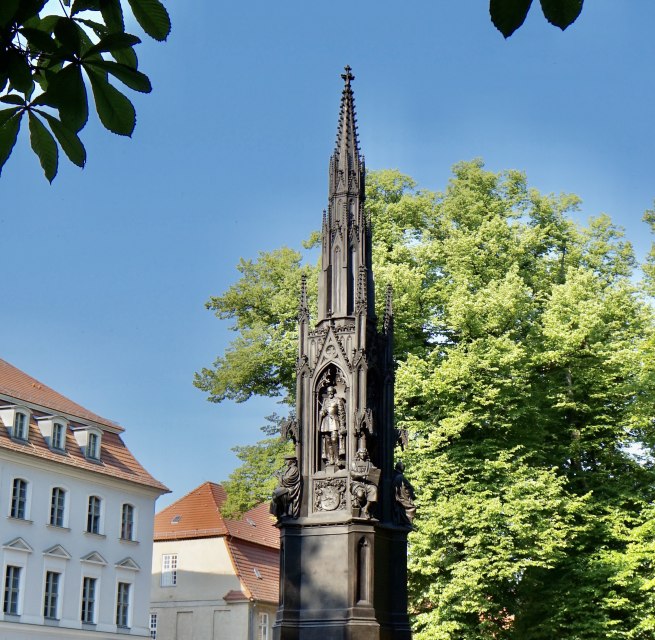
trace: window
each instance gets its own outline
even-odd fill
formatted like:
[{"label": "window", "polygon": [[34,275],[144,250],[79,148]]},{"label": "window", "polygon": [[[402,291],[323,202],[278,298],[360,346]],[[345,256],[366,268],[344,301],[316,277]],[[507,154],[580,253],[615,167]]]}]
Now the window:
[{"label": "window", "polygon": [[97,578],[84,577],[83,580],[82,596],[81,619],[82,623],[93,624],[95,621],[95,610],[96,588]]},{"label": "window", "polygon": [[27,440],[27,417],[24,413],[16,412],[14,422],[13,437],[17,439],[23,440]]},{"label": "window", "polygon": [[16,477],[13,482],[10,517],[14,518],[21,519],[26,519],[27,513],[27,481]]},{"label": "window", "polygon": [[157,613],[150,613],[149,626],[150,636],[151,640],[156,640],[157,634]]},{"label": "window", "polygon": [[50,518],[49,522],[51,526],[64,527],[65,496],[66,492],[63,488],[59,487],[52,488],[50,512]]},{"label": "window", "polygon": [[101,499],[96,496],[90,496],[89,498],[87,518],[87,532],[96,534],[100,534],[100,523],[101,503]]},{"label": "window", "polygon": [[176,586],[177,582],[177,561],[178,559],[177,554],[163,554],[162,559],[161,587]]},{"label": "window", "polygon": [[51,448],[59,450],[64,450],[65,434],[64,425],[60,423],[54,423],[52,432],[51,443]]},{"label": "window", "polygon": [[16,566],[7,565],[5,573],[4,598],[3,605],[3,613],[17,616],[19,612],[18,605],[21,568]]},{"label": "window", "polygon": [[119,627],[125,628],[129,627],[129,598],[131,585],[129,583],[119,582],[117,591],[116,612],[116,625]]},{"label": "window", "polygon": [[44,602],[44,610],[43,614],[45,618],[54,619],[58,619],[58,604],[60,580],[60,573],[49,571],[46,573]]},{"label": "window", "polygon": [[98,434],[89,431],[86,450],[86,457],[97,460],[100,456],[100,440]]},{"label": "window", "polygon": [[268,640],[269,618],[268,613],[260,613],[259,616],[258,633],[257,640]]},{"label": "window", "polygon": [[123,504],[121,514],[121,532],[120,536],[122,540],[134,540],[134,507],[129,504]]}]

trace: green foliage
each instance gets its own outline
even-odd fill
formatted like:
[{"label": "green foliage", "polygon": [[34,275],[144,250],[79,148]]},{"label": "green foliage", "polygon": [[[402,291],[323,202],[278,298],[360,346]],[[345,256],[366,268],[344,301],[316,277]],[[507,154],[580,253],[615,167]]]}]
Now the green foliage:
[{"label": "green foliage", "polygon": [[[493,23],[506,39],[523,24],[531,6],[533,0],[490,0],[490,15]],[[544,15],[548,22],[564,30],[576,20],[582,11],[583,0],[540,0],[541,8]]]},{"label": "green foliage", "polygon": [[316,305],[318,273],[316,268],[302,264],[302,254],[287,248],[283,248],[269,253],[260,253],[258,261],[241,260],[237,268],[242,275],[239,281],[220,296],[210,298],[206,305],[220,319],[234,320],[232,327],[239,335],[226,352],[215,361],[212,368],[205,368],[195,376],[194,385],[209,394],[209,399],[214,402],[230,399],[242,402],[254,395],[271,396],[285,395],[288,402],[294,395],[294,376],[298,334],[296,324],[299,291],[302,275],[308,275],[308,295],[311,305]]},{"label": "green foliage", "polygon": [[[88,121],[88,96],[84,79],[85,74],[91,86],[96,111],[103,126],[117,135],[131,136],[136,122],[136,113],[130,100],[108,80],[110,75],[132,90],[149,94],[152,88],[148,77],[139,70],[134,47],[141,42],[139,38],[124,31],[123,9],[120,0],[78,0],[49,5],[44,16],[45,0],[4,0],[0,9],[0,102],[14,106],[0,111],[0,174],[13,149],[23,116],[28,115],[31,145],[40,162],[47,179],[51,182],[57,174],[59,146],[74,164],[84,167],[87,153],[78,135]],[[170,21],[166,10],[159,0],[127,0],[137,21],[147,34],[157,40],[165,40],[170,31]],[[109,54],[114,60],[106,60],[102,54]]]},{"label": "green foliage", "polygon": [[[528,187],[524,174],[514,171],[491,173],[476,161],[457,164],[443,194],[419,190],[413,181],[394,170],[370,174],[367,187],[367,211],[372,220],[376,302],[380,317],[386,283],[394,287],[397,426],[410,432],[409,446],[403,454],[409,478],[417,490],[419,510],[410,542],[409,566],[411,607],[417,640],[452,639],[655,639],[653,546],[655,371],[655,324],[649,296],[653,294],[654,250],[646,262],[644,284],[633,278],[637,261],[619,229],[603,214],[581,227],[569,217],[580,201],[573,195],[545,196]],[[241,280],[207,305],[221,318],[232,318],[237,337],[224,356],[197,378],[215,400],[292,392],[296,339],[295,317],[301,272],[310,274],[307,284],[316,287],[316,272],[302,263],[300,254],[284,249],[240,264]],[[247,451],[240,476],[257,487],[259,457],[265,461],[270,441]],[[655,215],[647,211],[646,221],[654,226]]]},{"label": "green foliage", "polygon": [[224,516],[230,518],[238,518],[246,511],[264,501],[270,500],[272,492],[277,484],[276,472],[284,467],[284,456],[293,454],[293,444],[282,440],[279,436],[281,418],[275,414],[266,418],[269,424],[262,426],[262,431],[269,436],[253,445],[239,446],[232,449],[242,463],[222,484],[228,496],[221,510]]}]

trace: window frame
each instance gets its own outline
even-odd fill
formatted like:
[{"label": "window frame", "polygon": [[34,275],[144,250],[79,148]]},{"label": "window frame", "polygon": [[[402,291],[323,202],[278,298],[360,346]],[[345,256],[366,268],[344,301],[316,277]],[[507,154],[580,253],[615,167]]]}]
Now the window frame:
[{"label": "window frame", "polygon": [[53,620],[60,620],[59,608],[61,581],[61,572],[46,569],[44,589],[43,615],[44,619]]},{"label": "window frame", "polygon": [[22,411],[16,410],[14,415],[14,419],[12,433],[13,438],[20,441],[27,442],[29,438],[29,422],[28,415]]},{"label": "window frame", "polygon": [[90,495],[87,502],[87,513],[86,532],[97,535],[102,535],[101,525],[102,515],[102,498],[96,495]]},{"label": "window frame", "polygon": [[160,585],[162,587],[177,587],[178,553],[170,553],[168,554],[162,554],[162,559]]},{"label": "window frame", "polygon": [[136,508],[130,503],[123,503],[121,506],[120,539],[124,541],[135,541],[136,521],[135,515],[136,513]]},{"label": "window frame", "polygon": [[90,430],[87,435],[87,443],[85,449],[86,457],[91,460],[100,461],[101,436],[95,431]]},{"label": "window frame", "polygon": [[66,513],[67,491],[65,488],[58,486],[54,486],[51,491],[49,522],[50,526],[58,527],[62,528],[66,526]]},{"label": "window frame", "polygon": [[52,426],[51,448],[57,451],[65,451],[66,433],[66,429],[65,425],[60,422],[54,422]]},{"label": "window frame", "polygon": [[258,635],[257,640],[269,640],[269,614],[266,612],[259,612],[258,629]]},{"label": "window frame", "polygon": [[96,609],[98,593],[98,578],[91,576],[83,576],[82,581],[80,619],[83,624],[96,624]]},{"label": "window frame", "polygon": [[157,630],[158,616],[156,612],[150,612],[149,617],[149,625],[148,627],[150,635],[150,640],[156,640],[157,636]]},{"label": "window frame", "polygon": [[4,615],[17,616],[21,614],[22,577],[23,571],[23,567],[19,565],[6,564],[4,572],[3,589],[3,606],[2,610]]},{"label": "window frame", "polygon": [[28,494],[29,490],[29,481],[20,477],[14,477],[12,483],[9,517],[21,520],[28,520],[29,512],[28,506],[29,506]]},{"label": "window frame", "polygon": [[131,603],[132,583],[120,581],[117,583],[116,600],[116,615],[115,620],[117,628],[125,629],[129,629],[131,621],[130,618],[131,609],[130,605]]}]

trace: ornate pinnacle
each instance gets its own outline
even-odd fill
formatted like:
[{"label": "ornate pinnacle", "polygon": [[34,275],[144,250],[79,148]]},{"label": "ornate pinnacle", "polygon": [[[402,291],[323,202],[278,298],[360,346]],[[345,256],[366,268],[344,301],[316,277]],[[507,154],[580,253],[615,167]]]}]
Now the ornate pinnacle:
[{"label": "ornate pinnacle", "polygon": [[299,307],[299,311],[298,318],[300,322],[309,320],[309,311],[307,297],[307,279],[306,275],[302,275],[301,280],[301,289]]},{"label": "ornate pinnacle", "polygon": [[346,87],[350,87],[350,82],[355,79],[355,77],[351,72],[351,68],[348,64],[344,68],[345,73],[341,75],[342,79],[344,79],[346,86]]},{"label": "ornate pinnacle", "polygon": [[386,288],[385,305],[385,309],[383,323],[384,332],[388,334],[393,324],[393,308],[392,304],[393,296],[393,289],[391,284],[388,284]]}]

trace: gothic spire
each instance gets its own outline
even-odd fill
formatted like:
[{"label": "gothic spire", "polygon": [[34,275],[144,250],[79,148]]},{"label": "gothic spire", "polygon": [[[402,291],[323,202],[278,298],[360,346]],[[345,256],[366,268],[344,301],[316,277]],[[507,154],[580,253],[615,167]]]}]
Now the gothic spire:
[{"label": "gothic spire", "polygon": [[335,155],[338,159],[340,169],[346,172],[358,168],[359,160],[359,144],[357,134],[356,114],[355,110],[353,93],[351,83],[356,78],[351,72],[350,66],[346,66],[341,76],[345,83],[342,93],[335,151]]}]

